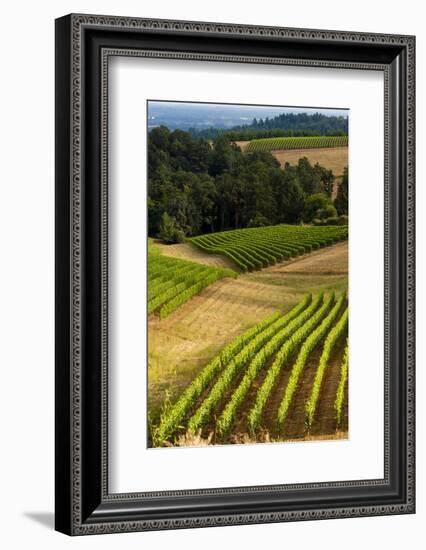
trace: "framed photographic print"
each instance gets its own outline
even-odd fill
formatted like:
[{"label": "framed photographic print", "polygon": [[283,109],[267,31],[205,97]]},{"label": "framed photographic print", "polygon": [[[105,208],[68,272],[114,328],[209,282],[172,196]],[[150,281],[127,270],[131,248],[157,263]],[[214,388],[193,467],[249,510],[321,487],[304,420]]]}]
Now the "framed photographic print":
[{"label": "framed photographic print", "polygon": [[70,535],[414,513],[414,142],[415,136],[414,37],[72,14],[56,20],[56,529]]}]

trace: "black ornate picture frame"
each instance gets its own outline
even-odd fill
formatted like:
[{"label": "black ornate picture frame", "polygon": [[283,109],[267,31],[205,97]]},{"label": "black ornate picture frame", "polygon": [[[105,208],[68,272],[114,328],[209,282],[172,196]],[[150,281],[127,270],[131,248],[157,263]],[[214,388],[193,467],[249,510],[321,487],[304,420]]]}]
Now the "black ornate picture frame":
[{"label": "black ornate picture frame", "polygon": [[[71,535],[78,535],[166,529],[415,513],[414,400],[414,249],[415,111],[415,37],[407,36],[225,24],[72,14],[56,20],[56,463],[56,530]],[[384,479],[288,485],[236,487],[145,493],[116,494],[108,492],[108,350],[107,205],[108,179],[107,131],[108,115],[107,75],[110,56],[123,56],[275,64],[381,71],[384,75],[385,163],[384,201],[385,217],[385,286]]]}]

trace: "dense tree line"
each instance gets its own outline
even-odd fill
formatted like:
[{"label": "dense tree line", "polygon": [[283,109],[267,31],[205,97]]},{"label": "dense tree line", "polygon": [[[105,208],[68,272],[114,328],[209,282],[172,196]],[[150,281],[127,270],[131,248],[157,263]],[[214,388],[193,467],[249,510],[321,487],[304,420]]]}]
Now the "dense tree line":
[{"label": "dense tree line", "polygon": [[257,120],[255,118],[250,126],[255,129],[266,129],[279,128],[297,131],[304,130],[316,131],[318,135],[324,135],[328,132],[342,131],[346,135],[348,131],[348,118],[341,116],[329,116],[319,113],[307,114],[309,113],[284,113],[270,119],[268,118]]},{"label": "dense tree line", "polygon": [[236,126],[228,130],[213,128],[200,129],[192,128],[188,130],[194,137],[198,137],[206,139],[215,139],[220,135],[225,134],[229,140],[241,141],[259,138],[276,137],[311,136],[326,135],[335,136],[348,134],[348,118],[341,116],[328,116],[318,113],[313,114],[303,113],[284,113],[272,118],[258,119],[255,118],[250,125]]},{"label": "dense tree line", "polygon": [[348,178],[348,167],[345,167],[343,176],[342,181],[339,186],[337,192],[336,198],[334,202],[336,207],[340,214],[348,215],[348,191],[349,193],[348,186],[349,185]]},{"label": "dense tree line", "polygon": [[339,213],[346,213],[343,194],[337,212],[331,201],[334,178],[332,172],[317,164],[313,166],[303,157],[296,166],[285,165],[284,171],[277,160],[268,152],[243,154],[240,149],[225,136],[220,136],[211,143],[203,139],[195,138],[188,132],[180,130],[171,131],[163,126],[150,131],[148,138],[148,230],[150,236],[159,236],[168,242],[177,242],[187,236],[238,228],[286,223],[310,222],[317,218],[335,217]]},{"label": "dense tree line", "polygon": [[220,135],[225,135],[229,141],[248,141],[261,138],[284,137],[299,137],[325,135],[330,136],[335,136],[348,135],[342,130],[328,131],[323,133],[313,130],[287,130],[278,128],[274,128],[266,130],[258,129],[234,129],[228,130],[216,128],[198,129],[190,128],[188,131],[195,137],[206,139],[215,139]]}]

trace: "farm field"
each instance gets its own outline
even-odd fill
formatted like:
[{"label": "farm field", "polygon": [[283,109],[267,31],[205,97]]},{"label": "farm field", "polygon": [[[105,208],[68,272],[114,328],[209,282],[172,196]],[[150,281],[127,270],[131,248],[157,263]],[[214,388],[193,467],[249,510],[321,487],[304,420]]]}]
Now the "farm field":
[{"label": "farm field", "polygon": [[[149,319],[149,407],[152,426],[158,425],[161,415],[167,407],[174,403],[206,365],[227,345],[252,326],[278,311],[289,311],[308,293],[344,293],[347,288],[347,240],[280,263],[267,268],[240,275],[237,279],[227,278],[219,280],[185,303],[168,317],[162,320],[152,314]],[[303,428],[304,418],[294,411],[289,413],[286,434],[279,436],[273,431],[275,419],[270,415],[269,408],[277,405],[277,396],[273,393],[264,418],[265,424],[254,435],[249,433],[245,423],[248,410],[241,409],[241,418],[234,426],[229,442],[239,443],[280,439],[301,439],[347,437],[347,388],[344,389],[343,419],[337,432],[331,395],[337,385],[343,351],[342,340],[332,354],[324,385],[328,390],[328,398],[321,400],[319,406],[321,422],[313,425],[309,433]],[[310,377],[317,366],[315,352],[307,362],[301,380],[300,388],[306,388],[305,377]],[[194,439],[201,444],[215,432],[215,425],[210,423],[203,428],[202,440]],[[194,438],[187,439],[182,431],[175,434],[175,444],[191,444]],[[302,409],[300,392],[296,392],[294,399],[295,410]],[[286,374],[285,369],[277,384],[282,388]],[[259,381],[255,381],[250,392],[254,390]],[[186,244],[189,249],[193,246]]]},{"label": "farm field", "polygon": [[283,168],[287,162],[288,164],[296,165],[300,158],[306,157],[313,166],[317,163],[332,171],[334,176],[337,178],[343,177],[344,168],[348,165],[348,147],[337,147],[335,148],[301,149],[291,150],[276,150],[270,151],[273,155],[280,163]]},{"label": "farm field", "polygon": [[[347,304],[345,291],[338,295],[320,292],[314,295],[308,293],[287,311],[278,310],[266,316],[234,338],[208,361],[171,406],[165,409],[152,431],[153,445],[175,444],[181,436],[187,445],[189,436],[216,442],[240,442],[245,438],[261,441],[309,437],[317,432],[323,432],[328,417],[328,431],[344,434],[346,429],[345,394],[347,388],[343,387],[343,400],[339,401],[338,382],[344,361],[340,340],[345,336],[347,324]],[[305,393],[304,410],[295,413],[294,408],[300,406],[300,390]],[[320,423],[318,431],[315,414],[327,404],[329,412],[319,414]],[[335,393],[333,400],[329,394],[325,405],[321,397],[321,386],[324,391]],[[303,370],[310,360],[310,366],[306,371],[312,379],[308,386]],[[333,373],[326,377],[333,352]],[[300,422],[304,423],[310,429],[300,429]],[[337,402],[339,409],[339,417],[335,411]]]}]

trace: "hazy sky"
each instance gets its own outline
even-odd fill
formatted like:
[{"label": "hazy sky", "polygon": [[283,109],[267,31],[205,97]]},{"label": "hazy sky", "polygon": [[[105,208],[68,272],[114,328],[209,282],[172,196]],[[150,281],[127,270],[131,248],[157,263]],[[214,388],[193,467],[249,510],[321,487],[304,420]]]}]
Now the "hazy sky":
[{"label": "hazy sky", "polygon": [[250,117],[259,116],[258,113],[262,113],[263,117],[268,116],[275,116],[281,113],[305,113],[312,114],[317,112],[329,116],[342,116],[347,117],[349,113],[349,109],[336,109],[316,107],[296,106],[275,106],[255,105],[233,104],[207,103],[180,102],[166,101],[149,101],[149,109],[155,110],[160,109],[161,111],[181,109],[187,109],[204,111],[215,111],[219,110],[225,112],[227,111],[232,112],[239,111],[246,114]]}]

